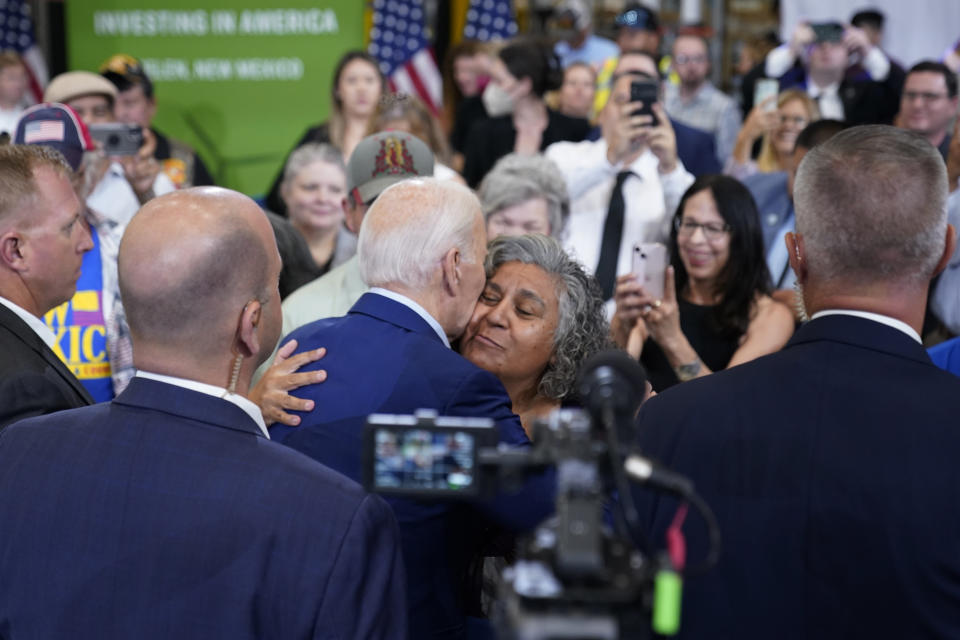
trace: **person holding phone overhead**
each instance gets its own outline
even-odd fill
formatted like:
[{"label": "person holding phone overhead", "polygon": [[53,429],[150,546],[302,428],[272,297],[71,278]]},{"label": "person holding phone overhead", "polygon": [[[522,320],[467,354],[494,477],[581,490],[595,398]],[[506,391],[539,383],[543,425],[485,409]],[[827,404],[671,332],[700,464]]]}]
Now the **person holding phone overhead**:
[{"label": "person holding phone overhead", "polygon": [[725,176],[704,176],[696,180],[683,196],[673,221],[669,244],[671,265],[664,270],[662,298],[654,297],[632,273],[617,278],[616,309],[611,328],[615,341],[645,365],[654,389],[658,392],[677,383],[745,362],[780,349],[793,333],[794,323],[791,310],[771,297],[770,275],[764,258],[762,236],[755,204],[748,190],[737,181]]},{"label": "person holding phone overhead", "polygon": [[695,180],[678,158],[674,131],[659,101],[652,104],[630,100],[635,81],[658,81],[656,62],[647,53],[630,53],[637,71],[621,72],[614,78],[611,97],[600,114],[601,138],[595,141],[555,143],[546,149],[545,155],[557,164],[566,182],[572,205],[565,247],[596,276],[605,300],[612,299],[617,274],[629,273],[632,265],[632,248],[635,243],[661,241],[667,238],[670,212],[674,211],[682,193]]},{"label": "person holding phone overhead", "polygon": [[903,71],[892,66],[889,59],[880,48],[873,45],[862,29],[834,22],[812,24],[803,21],[795,28],[789,42],[769,52],[765,62],[766,77],[779,79],[781,90],[795,88],[805,91],[817,103],[821,117],[845,121],[853,125],[866,124],[890,124],[897,113],[904,79]]}]

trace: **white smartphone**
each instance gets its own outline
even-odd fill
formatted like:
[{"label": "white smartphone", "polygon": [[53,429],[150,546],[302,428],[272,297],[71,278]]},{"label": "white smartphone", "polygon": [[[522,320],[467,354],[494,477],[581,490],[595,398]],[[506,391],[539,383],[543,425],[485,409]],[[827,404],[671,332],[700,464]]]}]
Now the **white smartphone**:
[{"label": "white smartphone", "polygon": [[[754,105],[760,105],[763,101],[772,96],[777,96],[779,91],[779,83],[777,79],[761,78],[756,81],[754,95]],[[764,109],[766,111],[774,111],[778,108],[775,99],[769,102]]]},{"label": "white smartphone", "polygon": [[633,246],[633,267],[632,271],[648,295],[657,300],[662,300],[664,296],[664,285],[665,271],[668,263],[667,258],[667,249],[662,243],[640,243]]}]

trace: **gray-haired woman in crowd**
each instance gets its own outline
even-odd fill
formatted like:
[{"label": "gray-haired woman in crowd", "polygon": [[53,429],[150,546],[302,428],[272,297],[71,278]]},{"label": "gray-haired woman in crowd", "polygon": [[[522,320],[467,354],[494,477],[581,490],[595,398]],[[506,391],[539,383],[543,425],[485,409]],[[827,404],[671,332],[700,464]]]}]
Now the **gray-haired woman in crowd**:
[{"label": "gray-haired woman in crowd", "polygon": [[481,183],[478,192],[487,226],[488,237],[492,239],[500,235],[512,235],[537,233],[549,236],[561,241],[569,214],[570,204],[566,184],[556,164],[542,155],[529,156],[514,154],[509,154],[498,161]]},{"label": "gray-haired woman in crowd", "polygon": [[534,421],[575,398],[575,381],[580,366],[590,356],[610,346],[608,326],[598,285],[563,249],[555,239],[541,235],[499,236],[491,242],[485,266],[487,282],[460,345],[462,355],[478,366],[497,375],[511,398],[513,411],[519,416],[528,434]]}]

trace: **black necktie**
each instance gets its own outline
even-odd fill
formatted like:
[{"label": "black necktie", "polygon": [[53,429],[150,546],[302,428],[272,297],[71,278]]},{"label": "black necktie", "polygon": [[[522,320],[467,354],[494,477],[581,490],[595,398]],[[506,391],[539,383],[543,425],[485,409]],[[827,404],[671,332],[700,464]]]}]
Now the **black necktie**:
[{"label": "black necktie", "polygon": [[627,177],[634,174],[629,171],[623,171],[618,174],[610,199],[607,215],[604,224],[600,254],[595,274],[602,291],[605,300],[613,296],[617,273],[617,266],[622,238],[625,208],[625,203],[622,188]]}]

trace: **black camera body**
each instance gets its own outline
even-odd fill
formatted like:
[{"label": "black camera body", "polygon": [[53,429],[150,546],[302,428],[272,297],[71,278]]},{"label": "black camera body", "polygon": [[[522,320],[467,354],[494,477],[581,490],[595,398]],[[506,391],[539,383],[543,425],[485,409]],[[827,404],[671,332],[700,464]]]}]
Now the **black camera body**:
[{"label": "black camera body", "polygon": [[499,576],[492,617],[502,640],[587,640],[644,639],[655,633],[672,636],[679,628],[681,591],[680,576],[667,553],[658,553],[652,559],[641,552],[643,535],[632,499],[630,480],[689,502],[703,515],[711,532],[711,550],[704,568],[711,567],[719,553],[719,533],[713,514],[697,495],[689,481],[636,454],[625,455],[619,443],[632,441],[633,419],[648,387],[641,365],[619,350],[597,353],[582,367],[577,388],[584,410],[558,409],[532,426],[532,447],[520,448],[499,443],[493,420],[438,417],[435,411],[419,411],[413,416],[370,415],[364,438],[364,475],[367,490],[418,498],[478,500],[499,492],[512,492],[534,474],[555,473],[555,514],[519,541],[516,562]]},{"label": "black camera body", "polygon": [[653,581],[657,568],[647,561],[626,536],[617,536],[604,521],[604,506],[611,487],[610,451],[587,412],[561,409],[533,425],[533,447],[525,449],[497,446],[494,422],[485,419],[438,417],[434,411],[420,411],[412,416],[370,415],[364,439],[364,477],[367,490],[416,498],[474,499],[518,486],[529,473],[540,473],[549,468],[556,469],[556,514],[519,542],[518,561],[500,576],[493,616],[500,638],[531,640],[555,638],[603,639],[648,637]]}]

